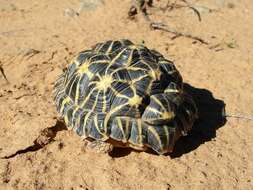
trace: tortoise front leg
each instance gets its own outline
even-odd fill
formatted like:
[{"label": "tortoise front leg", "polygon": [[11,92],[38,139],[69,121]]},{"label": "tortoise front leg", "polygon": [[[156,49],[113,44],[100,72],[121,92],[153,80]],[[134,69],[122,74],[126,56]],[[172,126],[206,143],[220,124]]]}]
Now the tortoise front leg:
[{"label": "tortoise front leg", "polygon": [[112,152],[113,148],[113,145],[110,143],[99,140],[95,140],[91,141],[89,140],[85,140],[85,146],[86,150],[93,152],[100,153],[108,154],[108,153]]}]

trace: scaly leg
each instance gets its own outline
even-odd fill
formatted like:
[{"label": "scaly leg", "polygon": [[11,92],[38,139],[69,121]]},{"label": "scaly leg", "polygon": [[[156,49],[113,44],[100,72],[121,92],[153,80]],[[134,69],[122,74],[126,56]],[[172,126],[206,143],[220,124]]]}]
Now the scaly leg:
[{"label": "scaly leg", "polygon": [[106,153],[104,154],[110,153],[113,149],[113,145],[107,142],[102,141],[98,140],[91,141],[85,140],[86,142],[86,150],[98,153]]}]

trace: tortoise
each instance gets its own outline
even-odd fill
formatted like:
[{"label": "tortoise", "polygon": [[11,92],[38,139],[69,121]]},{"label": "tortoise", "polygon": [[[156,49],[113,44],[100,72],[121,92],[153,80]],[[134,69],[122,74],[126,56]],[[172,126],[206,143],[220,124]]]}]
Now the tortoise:
[{"label": "tortoise", "polygon": [[74,130],[81,138],[90,140],[92,148],[108,147],[103,145],[109,144],[108,152],[112,150],[111,147],[130,147],[136,150],[143,151],[152,148],[157,154],[163,154],[171,152],[177,139],[192,129],[194,122],[197,118],[197,108],[191,96],[184,91],[182,78],[172,61],[168,60],[161,54],[155,50],[151,50],[143,45],[135,44],[126,39],[122,39],[113,41],[112,40],[97,44],[90,49],[83,51],[76,55],[69,65],[56,81],[54,87],[54,100],[57,110],[65,122],[68,128]]}]

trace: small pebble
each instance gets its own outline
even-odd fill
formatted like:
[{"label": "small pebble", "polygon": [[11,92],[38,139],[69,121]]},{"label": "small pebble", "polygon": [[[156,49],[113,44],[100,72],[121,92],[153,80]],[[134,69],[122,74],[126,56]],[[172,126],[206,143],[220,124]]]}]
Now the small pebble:
[{"label": "small pebble", "polygon": [[78,16],[78,13],[74,10],[70,8],[68,8],[64,10],[64,16],[65,16],[71,17]]}]

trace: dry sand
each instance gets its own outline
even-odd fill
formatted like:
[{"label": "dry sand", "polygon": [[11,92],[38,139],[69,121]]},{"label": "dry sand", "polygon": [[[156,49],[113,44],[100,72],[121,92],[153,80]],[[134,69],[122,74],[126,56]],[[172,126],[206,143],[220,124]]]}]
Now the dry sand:
[{"label": "dry sand", "polygon": [[[189,0],[197,7],[201,14],[202,22],[198,21],[196,14],[189,8],[176,9],[163,12],[154,8],[149,11],[153,20],[163,22],[179,31],[188,32],[207,40],[210,44],[206,45],[188,38],[182,37],[172,40],[172,35],[166,32],[150,30],[148,25],[140,14],[134,21],[127,18],[130,0],[107,0],[96,8],[84,8],[79,16],[73,16],[72,9],[77,11],[80,6],[80,0],[56,0],[30,1],[0,0],[0,63],[10,83],[6,82],[4,78],[0,73],[0,155],[0,190],[17,189],[63,189],[69,190],[86,189],[90,190],[111,189],[215,189],[234,189],[249,190],[253,189],[253,121],[233,118],[228,118],[225,123],[220,120],[223,102],[225,103],[227,113],[249,115],[253,115],[253,37],[253,0]],[[77,53],[102,40],[127,38],[137,43],[145,42],[146,46],[156,49],[175,62],[186,83],[191,85],[190,89],[197,100],[202,114],[201,119],[196,125],[196,129],[188,136],[180,139],[173,154],[164,156],[158,156],[149,152],[137,152],[126,149],[117,149],[110,155],[87,152],[83,147],[83,143],[78,136],[71,131],[63,130],[62,124],[56,123],[57,115],[52,99],[52,86],[55,80],[72,57]],[[42,130],[52,130],[53,141],[44,146],[40,146],[36,140]],[[155,2],[155,7],[165,4],[164,0]]]}]

